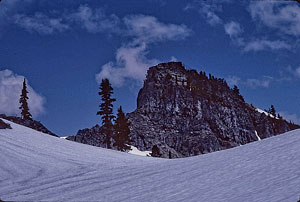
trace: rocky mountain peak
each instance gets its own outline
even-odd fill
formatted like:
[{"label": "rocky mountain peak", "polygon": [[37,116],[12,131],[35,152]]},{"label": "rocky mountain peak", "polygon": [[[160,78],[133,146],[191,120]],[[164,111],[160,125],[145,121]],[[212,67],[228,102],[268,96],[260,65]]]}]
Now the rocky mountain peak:
[{"label": "rocky mountain peak", "polygon": [[[210,74],[207,76],[205,72],[200,72],[185,69],[181,62],[171,62],[167,63],[161,63],[148,69],[144,85],[139,91],[137,101],[137,108],[134,112],[127,114],[131,125],[130,125],[132,145],[143,151],[148,151],[154,148],[159,151],[161,157],[170,158],[184,157],[197,155],[230,148],[276,135],[280,134],[295,128],[295,126],[281,119],[277,119],[260,112],[251,105],[247,104],[237,90],[231,89],[224,79],[216,78]],[[74,138],[68,139],[97,146],[103,146],[104,134],[103,135],[100,126],[90,129],[80,130]]]},{"label": "rocky mountain peak", "polygon": [[287,122],[270,118],[257,112],[254,107],[246,103],[241,95],[229,87],[224,79],[216,78],[211,75],[207,76],[205,72],[199,72],[185,69],[181,62],[171,62],[169,63],[162,63],[149,69],[143,87],[139,92],[137,100],[137,109],[128,115],[131,122],[132,137],[134,140],[135,146],[142,150],[150,150],[154,145],[158,145],[164,157],[168,157],[169,151],[175,157],[191,156],[229,148],[241,145],[290,130]]}]

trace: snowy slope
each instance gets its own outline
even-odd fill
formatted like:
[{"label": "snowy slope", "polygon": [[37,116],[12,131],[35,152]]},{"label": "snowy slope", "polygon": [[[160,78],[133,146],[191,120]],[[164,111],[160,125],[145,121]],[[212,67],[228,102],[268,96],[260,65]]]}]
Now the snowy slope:
[{"label": "snowy slope", "polygon": [[285,134],[231,149],[190,158],[170,160],[139,156],[90,146],[50,136],[9,122],[13,128],[12,130],[0,130],[0,196],[1,200],[18,201],[145,201],[193,201],[238,202],[242,201],[257,202],[293,202],[297,201],[300,195],[300,129]]}]

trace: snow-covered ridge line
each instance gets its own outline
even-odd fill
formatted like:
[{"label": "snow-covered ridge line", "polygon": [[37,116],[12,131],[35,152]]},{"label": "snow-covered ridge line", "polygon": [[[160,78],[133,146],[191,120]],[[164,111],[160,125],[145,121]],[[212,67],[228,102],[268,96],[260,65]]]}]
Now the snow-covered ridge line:
[{"label": "snow-covered ridge line", "polygon": [[270,116],[272,118],[278,119],[278,117],[275,117],[271,114],[265,111],[258,108],[255,108],[256,111],[260,113],[264,113],[266,116]]}]

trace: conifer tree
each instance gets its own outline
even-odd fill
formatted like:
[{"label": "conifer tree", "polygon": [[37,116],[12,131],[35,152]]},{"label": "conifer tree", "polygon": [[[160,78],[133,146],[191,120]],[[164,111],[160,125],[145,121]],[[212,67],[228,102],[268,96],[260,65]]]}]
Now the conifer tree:
[{"label": "conifer tree", "polygon": [[239,98],[243,101],[244,101],[244,99],[242,95],[241,96],[239,88],[235,85],[234,84],[233,91],[236,95],[238,95]]},{"label": "conifer tree", "polygon": [[275,118],[276,116],[276,111],[274,106],[272,104],[269,110],[270,114],[274,116]]},{"label": "conifer tree", "polygon": [[111,139],[113,132],[113,127],[112,120],[115,116],[113,114],[113,106],[112,102],[116,101],[116,99],[112,98],[111,97],[113,93],[113,89],[110,84],[108,79],[103,79],[100,85],[100,92],[98,93],[101,97],[101,101],[103,102],[99,105],[100,109],[97,113],[97,115],[100,115],[102,120],[103,131],[106,136],[105,142],[107,146],[107,148],[111,148]]},{"label": "conifer tree", "polygon": [[128,144],[130,143],[130,139],[129,137],[130,131],[129,127],[130,123],[129,123],[127,118],[126,118],[121,106],[120,107],[118,110],[117,119],[115,120],[114,129],[114,134],[113,138],[115,142],[114,145],[115,146],[116,146],[119,151],[125,151],[131,148],[126,144]]},{"label": "conifer tree", "polygon": [[25,77],[24,79],[23,86],[19,101],[19,103],[22,105],[18,108],[21,109],[21,115],[22,119],[27,120],[32,120],[32,116],[30,112],[29,113],[29,108],[27,100],[29,99],[27,95],[28,94],[26,82]]},{"label": "conifer tree", "polygon": [[235,85],[234,84],[233,92],[237,94],[237,95],[241,95],[240,94],[239,88]]}]

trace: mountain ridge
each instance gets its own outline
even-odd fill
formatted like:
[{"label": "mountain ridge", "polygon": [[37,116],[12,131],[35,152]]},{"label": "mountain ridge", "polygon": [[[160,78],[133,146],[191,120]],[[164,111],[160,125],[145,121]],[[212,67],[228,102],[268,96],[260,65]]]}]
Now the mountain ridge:
[{"label": "mountain ridge", "polygon": [[[140,150],[151,150],[154,145],[158,146],[162,157],[169,158],[187,157],[221,150],[231,148],[286,132],[297,127],[282,119],[276,119],[259,112],[251,105],[247,104],[237,90],[229,87],[224,79],[216,78],[211,75],[207,76],[205,72],[198,72],[195,70],[188,70],[183,66],[181,62],[170,62],[159,64],[148,69],[144,85],[139,91],[137,99],[137,109],[127,115],[131,124],[131,134],[132,144]],[[96,126],[91,129],[80,130],[75,137],[70,137],[67,139],[103,147],[103,134],[100,126]]]}]

